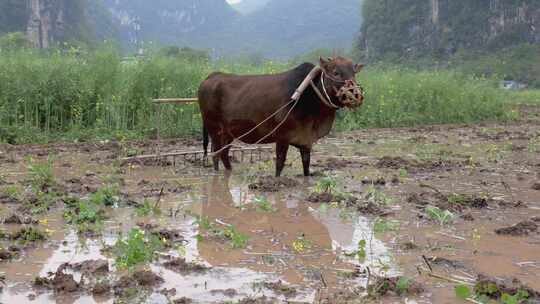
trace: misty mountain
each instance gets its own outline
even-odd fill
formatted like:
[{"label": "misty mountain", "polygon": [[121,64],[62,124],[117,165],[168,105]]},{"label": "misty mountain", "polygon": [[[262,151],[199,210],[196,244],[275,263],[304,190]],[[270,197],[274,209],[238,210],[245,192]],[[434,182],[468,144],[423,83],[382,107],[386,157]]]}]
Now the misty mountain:
[{"label": "misty mountain", "polygon": [[285,0],[270,0],[263,8],[240,18],[236,18],[233,23],[220,32],[214,39],[219,39],[222,49],[229,52],[241,50],[256,52],[266,56],[277,57],[287,57],[300,54],[318,48],[327,48],[331,49],[350,48],[357,34],[361,24],[361,0],[342,0],[338,1],[310,0],[295,1]]},{"label": "misty mountain", "polygon": [[[158,0],[154,1],[140,0],[102,0],[119,26],[123,43],[132,49],[140,41],[152,41],[160,45],[172,45],[211,49],[218,55],[226,55],[242,53],[255,53],[269,57],[290,57],[317,48],[349,48],[360,27],[360,0],[340,0],[339,2],[324,0],[247,0],[243,3],[239,3],[235,9],[224,0]],[[236,9],[250,13],[240,14]]]},{"label": "misty mountain", "polygon": [[413,0],[393,1],[365,0],[363,9],[365,22],[362,26],[359,45],[364,57],[374,59],[404,57],[416,58],[428,55],[434,55],[440,57],[446,57],[454,54],[460,50],[496,51],[523,43],[540,44],[540,1],[536,0],[507,1],[501,0]]},{"label": "misty mountain", "polygon": [[120,30],[123,43],[132,48],[140,42],[151,42],[163,45],[200,46],[205,45],[204,40],[207,33],[216,32],[231,22],[239,15],[225,0],[155,0],[151,1],[145,0],[102,0],[111,13]]}]

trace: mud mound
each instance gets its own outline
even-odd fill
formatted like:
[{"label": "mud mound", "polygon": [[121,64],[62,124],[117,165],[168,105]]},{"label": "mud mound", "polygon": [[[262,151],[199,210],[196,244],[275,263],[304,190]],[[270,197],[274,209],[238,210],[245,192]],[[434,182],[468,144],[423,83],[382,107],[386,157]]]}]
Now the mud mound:
[{"label": "mud mound", "polygon": [[366,201],[362,202],[362,201],[357,199],[354,203],[353,200],[348,200],[346,204],[348,206],[346,207],[351,207],[355,209],[359,212],[363,214],[379,216],[383,217],[386,216],[390,215],[392,212],[384,209],[381,205],[375,203],[370,201]]},{"label": "mud mound", "polygon": [[7,195],[3,193],[0,193],[0,204],[19,204],[20,202],[21,201],[12,196]]},{"label": "mud mound", "polygon": [[313,203],[328,203],[337,201],[341,198],[335,196],[331,193],[325,192],[321,193],[313,192],[307,197],[307,201]]},{"label": "mud mound", "polygon": [[[385,186],[387,183],[386,179],[383,177],[378,177],[374,179],[371,179],[367,177],[366,176],[363,180],[362,178],[362,184],[365,185],[372,185]],[[392,183],[399,183],[399,179],[397,182],[394,182],[394,178]]]},{"label": "mud mound", "polygon": [[230,298],[234,297],[238,294],[237,290],[236,290],[232,288],[228,288],[230,289],[221,290],[221,289],[212,290],[209,292],[213,295],[220,294],[222,294]]},{"label": "mud mound", "polygon": [[354,166],[358,164],[359,163],[355,162],[345,159],[341,159],[332,157],[319,161],[317,161],[314,165],[314,166],[319,167],[321,167],[328,170],[338,170],[352,166]]},{"label": "mud mound", "polygon": [[455,213],[461,213],[468,209],[480,209],[487,208],[493,201],[492,199],[485,197],[473,195],[457,194],[453,194],[447,195],[440,192],[422,192],[420,193],[413,193],[408,196],[406,201],[409,203],[414,204],[420,209],[424,209],[428,206],[434,206],[444,210],[448,210]]},{"label": "mud mound", "polygon": [[519,292],[526,292],[527,294],[525,303],[540,303],[540,292],[537,291],[523,284],[516,278],[510,279],[502,279],[494,278],[483,275],[479,275],[476,282],[474,289],[476,294],[483,295],[496,300],[500,300],[503,294],[515,295]]},{"label": "mud mound", "polygon": [[239,301],[238,304],[272,304],[279,303],[281,302],[275,299],[268,298],[265,296],[261,296],[263,297],[255,298],[246,298]]},{"label": "mud mound", "polygon": [[95,284],[95,285],[92,289],[92,294],[97,295],[101,295],[109,293],[111,291],[111,287],[110,283],[106,282],[107,281],[103,281]]},{"label": "mud mound", "polygon": [[10,216],[6,217],[5,221],[4,219],[4,224],[27,224],[25,225],[32,224],[36,224],[38,221],[29,216],[25,215],[23,215],[11,214]]},{"label": "mud mound", "polygon": [[497,229],[496,228],[495,233],[500,235],[521,236],[526,236],[530,234],[531,233],[537,232],[539,228],[539,226],[536,221],[530,220],[526,220],[528,221],[523,221],[511,226]]},{"label": "mud mound", "polygon": [[185,297],[181,297],[183,298],[175,299],[173,302],[173,304],[189,304],[193,303],[193,300],[189,298]]},{"label": "mud mound", "polygon": [[50,272],[47,277],[36,277],[34,281],[34,286],[44,288],[51,289],[58,293],[69,293],[78,291],[80,289],[80,285],[74,279],[73,275],[64,273],[65,267],[64,265],[61,265],[54,274]]},{"label": "mud mound", "polygon": [[209,268],[203,265],[198,264],[194,263],[189,263],[183,258],[171,258],[170,260],[163,263],[164,267],[173,271],[184,274],[191,273],[196,272],[194,273],[199,273],[207,271]]},{"label": "mud mound", "polygon": [[267,176],[261,177],[258,181],[249,185],[249,189],[264,192],[277,192],[283,189],[291,188],[295,187],[299,184],[296,180],[286,177],[278,177]]},{"label": "mud mound", "polygon": [[70,267],[74,270],[78,271],[86,275],[94,275],[105,274],[109,272],[109,264],[107,260],[88,260],[79,263],[71,264],[70,263]]},{"label": "mud mound", "polygon": [[420,294],[424,292],[423,286],[419,283],[405,277],[377,277],[374,282],[368,286],[367,290],[369,296],[377,298],[382,297],[388,295],[415,295]]},{"label": "mud mound", "polygon": [[0,262],[7,261],[15,257],[19,254],[20,250],[21,249],[15,246],[10,246],[6,249],[2,248],[0,248]]},{"label": "mud mound", "polygon": [[282,295],[288,298],[296,296],[297,292],[295,288],[290,286],[285,285],[280,279],[279,281],[275,282],[265,282],[263,283],[264,287],[270,290],[271,290],[278,295]]},{"label": "mud mound", "polygon": [[159,285],[165,281],[159,276],[151,271],[147,270],[141,270],[135,272],[131,274],[125,275],[118,280],[113,286],[114,291],[116,295],[121,295],[126,289],[139,287],[144,288],[151,288]]},{"label": "mud mound", "polygon": [[407,169],[412,167],[414,163],[414,161],[412,161],[406,160],[400,157],[395,157],[385,156],[381,158],[380,158],[376,164],[375,166],[378,168],[382,168],[399,169],[403,168]]},{"label": "mud mound", "polygon": [[412,173],[423,172],[428,171],[450,170],[453,168],[457,168],[466,166],[468,162],[461,160],[456,160],[442,159],[421,161],[413,160],[408,160],[401,157],[394,157],[384,156],[378,160],[378,161],[374,166],[380,169],[387,168],[396,170],[401,169],[405,169]]}]

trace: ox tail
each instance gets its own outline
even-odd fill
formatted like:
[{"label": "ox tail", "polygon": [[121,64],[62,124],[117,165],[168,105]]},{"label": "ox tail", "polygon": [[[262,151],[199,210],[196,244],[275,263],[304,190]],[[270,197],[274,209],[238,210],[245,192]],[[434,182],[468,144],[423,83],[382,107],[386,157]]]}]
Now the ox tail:
[{"label": "ox tail", "polygon": [[206,158],[208,153],[209,137],[208,129],[203,124],[203,143],[204,157]]}]

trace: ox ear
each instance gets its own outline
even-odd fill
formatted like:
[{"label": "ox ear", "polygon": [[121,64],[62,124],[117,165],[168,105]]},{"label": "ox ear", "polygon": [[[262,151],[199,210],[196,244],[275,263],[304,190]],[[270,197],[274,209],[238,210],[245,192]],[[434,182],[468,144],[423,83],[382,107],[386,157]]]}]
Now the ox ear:
[{"label": "ox ear", "polygon": [[355,74],[360,72],[364,67],[364,64],[355,64],[354,67],[354,72]]},{"label": "ox ear", "polygon": [[327,69],[330,64],[332,60],[332,58],[328,58],[326,59],[322,57],[321,56],[319,61],[320,63],[320,67],[324,69],[324,70],[328,70]]}]

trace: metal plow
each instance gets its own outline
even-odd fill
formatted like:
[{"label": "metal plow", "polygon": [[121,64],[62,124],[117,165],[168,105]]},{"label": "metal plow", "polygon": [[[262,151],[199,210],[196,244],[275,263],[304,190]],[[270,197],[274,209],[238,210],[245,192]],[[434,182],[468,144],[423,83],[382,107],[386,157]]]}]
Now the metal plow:
[{"label": "metal plow", "polygon": [[[143,165],[151,164],[149,165],[172,166],[186,166],[189,164],[207,167],[211,165],[211,157],[205,157],[202,150],[198,151],[178,151],[137,156],[122,158],[121,160],[123,164],[130,163],[137,163]],[[260,161],[264,161],[271,160],[273,156],[273,147],[267,146],[263,146],[259,147],[248,147],[230,148],[229,156],[232,162],[245,162],[254,163]]]},{"label": "metal plow", "polygon": [[[211,157],[205,157],[203,150],[189,151],[185,151],[161,152],[161,139],[160,135],[161,123],[161,105],[166,104],[179,104],[194,103],[198,101],[196,98],[173,98],[171,99],[153,99],[152,102],[157,108],[158,117],[157,126],[157,137],[158,141],[155,154],[144,155],[122,158],[122,163],[137,163],[142,165],[146,164],[166,166],[176,166],[180,165],[187,166],[188,164],[199,165],[205,167],[210,166],[210,161]],[[264,161],[272,159],[273,155],[273,147],[269,146],[262,146],[254,147],[241,146],[231,148],[229,154],[232,162],[243,162],[248,161],[252,163],[259,161]]]}]

